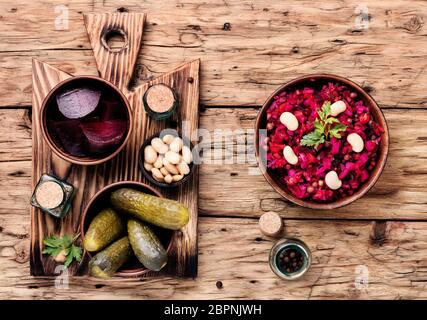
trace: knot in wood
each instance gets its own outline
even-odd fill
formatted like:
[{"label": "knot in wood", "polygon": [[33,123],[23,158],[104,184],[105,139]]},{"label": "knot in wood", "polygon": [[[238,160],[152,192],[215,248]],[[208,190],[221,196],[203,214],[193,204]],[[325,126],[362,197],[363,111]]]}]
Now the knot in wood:
[{"label": "knot in wood", "polygon": [[405,23],[403,27],[408,31],[412,33],[415,33],[419,31],[423,27],[424,23],[423,18],[418,16],[413,16],[409,21]]}]

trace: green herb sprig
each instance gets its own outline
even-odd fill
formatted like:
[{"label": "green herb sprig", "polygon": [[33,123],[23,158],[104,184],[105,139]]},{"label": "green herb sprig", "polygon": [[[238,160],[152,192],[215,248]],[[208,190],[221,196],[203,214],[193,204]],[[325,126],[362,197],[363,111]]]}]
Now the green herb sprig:
[{"label": "green herb sprig", "polygon": [[341,132],[346,130],[347,126],[343,124],[336,118],[330,115],[331,111],[331,102],[325,102],[320,110],[316,110],[319,116],[320,117],[315,119],[314,126],[315,130],[303,136],[300,142],[300,146],[306,146],[313,147],[317,149],[319,145],[327,141],[332,137],[339,139],[341,138]]},{"label": "green herb sprig", "polygon": [[81,261],[82,257],[82,248],[74,244],[75,240],[81,235],[78,234],[72,238],[68,235],[64,235],[63,237],[59,237],[55,235],[48,237],[43,240],[43,244],[46,246],[42,252],[43,254],[47,254],[55,258],[62,254],[65,256],[64,266],[68,267],[74,259],[79,262]]}]

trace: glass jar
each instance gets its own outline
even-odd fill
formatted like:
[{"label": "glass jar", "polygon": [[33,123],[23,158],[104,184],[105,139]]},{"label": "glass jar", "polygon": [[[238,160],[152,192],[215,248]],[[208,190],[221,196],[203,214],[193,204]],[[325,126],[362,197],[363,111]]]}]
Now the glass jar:
[{"label": "glass jar", "polygon": [[[43,174],[37,184],[33,193],[30,201],[31,205],[40,209],[44,212],[48,213],[57,218],[63,218],[68,212],[71,206],[72,200],[74,193],[74,187],[70,184],[64,181],[60,180],[53,176],[47,174]],[[59,194],[57,204],[50,206],[46,206],[40,198],[40,191],[42,187],[45,183],[49,183],[51,187],[55,189],[53,193],[59,193],[56,191],[61,190],[62,192],[62,199],[59,199]],[[43,195],[49,194],[49,190],[43,190]],[[51,201],[55,202],[55,198]]]},{"label": "glass jar", "polygon": [[[297,239],[290,238],[280,240],[273,246],[270,252],[269,261],[270,267],[275,274],[279,277],[286,280],[294,280],[299,278],[303,276],[308,270],[311,264],[311,254],[309,249],[307,245],[303,242]],[[297,271],[293,272],[288,272],[281,266],[280,259],[281,254],[286,251],[292,249],[300,253],[303,258],[302,264]]]}]

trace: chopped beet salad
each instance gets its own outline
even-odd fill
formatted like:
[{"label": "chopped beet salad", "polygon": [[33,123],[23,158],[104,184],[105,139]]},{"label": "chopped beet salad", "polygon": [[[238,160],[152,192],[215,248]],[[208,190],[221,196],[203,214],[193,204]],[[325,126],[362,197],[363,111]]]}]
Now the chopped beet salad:
[{"label": "chopped beet salad", "polygon": [[368,180],[377,163],[377,156],[382,137],[383,129],[373,118],[371,112],[358,95],[339,83],[329,83],[318,89],[307,87],[285,91],[276,96],[267,111],[267,137],[260,142],[267,153],[267,167],[271,174],[275,176],[276,180],[280,180],[295,197],[316,202],[332,202],[353,194]]}]

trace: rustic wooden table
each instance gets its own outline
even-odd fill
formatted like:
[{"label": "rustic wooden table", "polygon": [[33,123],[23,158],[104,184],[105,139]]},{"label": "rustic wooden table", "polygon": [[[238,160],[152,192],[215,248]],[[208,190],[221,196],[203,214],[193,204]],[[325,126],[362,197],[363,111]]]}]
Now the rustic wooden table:
[{"label": "rustic wooden table", "polygon": [[[200,299],[243,298],[279,299],[298,298],[427,298],[427,189],[425,180],[427,172],[427,63],[426,21],[427,5],[425,1],[352,1],[202,1],[78,0],[40,1],[21,0],[0,3],[0,204],[0,297],[4,299],[35,298],[94,299],[155,298]],[[82,20],[82,12],[113,12],[118,11],[149,13],[134,81],[140,83],[194,58],[201,57],[201,126],[212,132],[216,129],[251,129],[260,104],[279,84],[302,74],[324,72],[346,76],[360,84],[373,95],[385,113],[391,131],[391,148],[388,163],[378,183],[364,198],[345,208],[325,212],[302,209],[282,200],[256,171],[256,163],[207,164],[200,167],[199,238],[199,276],[195,279],[160,278],[101,281],[87,278],[71,278],[68,289],[55,288],[53,278],[33,278],[29,276],[29,211],[31,160],[31,58],[35,57],[74,74],[96,74],[95,63]],[[259,215],[270,210],[279,212],[285,218],[286,234],[303,239],[313,251],[313,265],[307,275],[300,281],[282,282],[270,272],[267,261],[272,241],[259,233],[257,225]],[[234,134],[232,143],[223,143],[224,154],[242,142]],[[361,278],[368,279],[370,283],[359,283]]]}]

